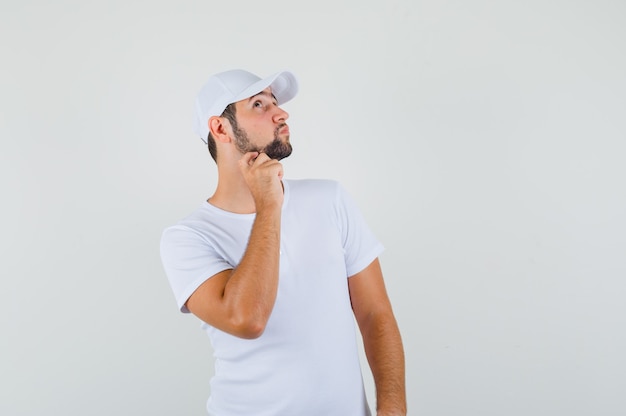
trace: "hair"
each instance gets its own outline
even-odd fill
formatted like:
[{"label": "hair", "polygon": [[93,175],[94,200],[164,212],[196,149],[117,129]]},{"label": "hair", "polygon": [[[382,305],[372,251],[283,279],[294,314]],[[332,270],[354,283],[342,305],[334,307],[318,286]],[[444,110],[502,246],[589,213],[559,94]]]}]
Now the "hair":
[{"label": "hair", "polygon": [[[236,112],[235,103],[231,103],[226,107],[220,117],[225,117],[232,125],[233,129],[237,129],[238,125],[236,119]],[[210,131],[207,138],[208,148],[209,152],[213,160],[217,162],[217,149],[215,140],[212,135]]]}]

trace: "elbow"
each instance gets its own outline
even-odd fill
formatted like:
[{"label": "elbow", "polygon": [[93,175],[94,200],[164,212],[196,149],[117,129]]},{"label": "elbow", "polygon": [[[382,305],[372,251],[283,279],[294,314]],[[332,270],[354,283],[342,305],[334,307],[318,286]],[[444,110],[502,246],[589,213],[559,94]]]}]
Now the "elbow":
[{"label": "elbow", "polygon": [[256,302],[247,301],[238,299],[229,299],[225,306],[225,324],[228,328],[227,332],[240,338],[247,339],[255,339],[262,336],[266,328],[272,309]]},{"label": "elbow", "polygon": [[249,325],[238,329],[238,336],[241,338],[250,340],[259,338],[263,334],[265,330],[265,326],[257,325]]},{"label": "elbow", "polygon": [[231,320],[232,329],[231,333],[236,336],[245,339],[256,339],[260,337],[264,332],[266,327],[267,321],[256,317],[249,317],[245,318],[241,317],[240,318]]}]

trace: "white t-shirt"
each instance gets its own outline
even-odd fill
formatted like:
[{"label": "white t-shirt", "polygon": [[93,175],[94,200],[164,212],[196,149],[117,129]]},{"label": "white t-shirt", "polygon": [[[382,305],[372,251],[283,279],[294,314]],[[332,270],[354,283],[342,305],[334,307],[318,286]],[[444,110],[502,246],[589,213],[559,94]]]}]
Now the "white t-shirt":
[{"label": "white t-shirt", "polygon": [[[367,226],[353,201],[336,181],[325,180],[284,180],[284,198],[282,213],[279,283],[276,301],[264,333],[258,339],[248,340],[233,336],[203,323],[214,349],[215,374],[211,381],[211,395],[207,403],[208,414],[219,416],[283,416],[362,416],[370,414],[365,397],[358,355],[356,332],[346,279],[364,269],[382,252],[383,248]],[[184,305],[191,294],[207,279],[221,271],[234,268],[244,254],[255,214],[236,214],[224,211],[205,202],[191,215],[164,231],[161,242],[161,258],[180,311],[188,312]]]}]

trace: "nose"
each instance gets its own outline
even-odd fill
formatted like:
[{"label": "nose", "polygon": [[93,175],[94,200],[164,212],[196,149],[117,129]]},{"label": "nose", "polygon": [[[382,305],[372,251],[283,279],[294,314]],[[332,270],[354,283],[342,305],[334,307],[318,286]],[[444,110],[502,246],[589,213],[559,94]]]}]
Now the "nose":
[{"label": "nose", "polygon": [[281,108],[277,106],[276,109],[275,113],[273,117],[274,122],[278,122],[278,123],[286,121],[289,117],[289,115],[286,111]]}]

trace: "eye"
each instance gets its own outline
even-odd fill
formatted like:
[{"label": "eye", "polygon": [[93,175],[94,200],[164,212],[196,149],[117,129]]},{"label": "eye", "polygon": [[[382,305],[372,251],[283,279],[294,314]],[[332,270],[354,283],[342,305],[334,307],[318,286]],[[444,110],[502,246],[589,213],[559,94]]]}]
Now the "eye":
[{"label": "eye", "polygon": [[263,107],[263,103],[259,100],[258,100],[253,103],[253,107],[257,108],[261,108]]}]

